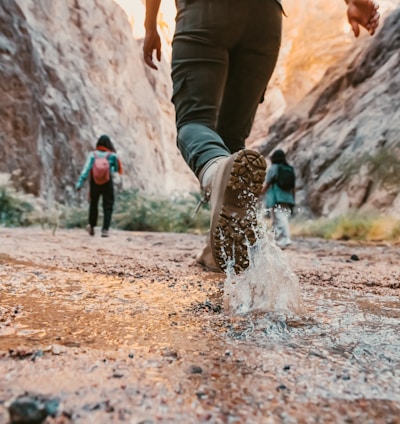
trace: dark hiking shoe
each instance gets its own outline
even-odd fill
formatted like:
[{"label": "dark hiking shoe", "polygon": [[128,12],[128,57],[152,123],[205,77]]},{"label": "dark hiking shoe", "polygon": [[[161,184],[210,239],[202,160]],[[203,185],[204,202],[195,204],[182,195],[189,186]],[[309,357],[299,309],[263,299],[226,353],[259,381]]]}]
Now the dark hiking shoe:
[{"label": "dark hiking shoe", "polygon": [[89,235],[94,236],[95,234],[94,227],[90,226],[90,224],[88,224],[86,228],[87,231]]},{"label": "dark hiking shoe", "polygon": [[243,271],[249,266],[249,260],[248,247],[256,243],[257,215],[257,202],[266,176],[266,162],[264,157],[256,151],[244,149],[222,160],[212,179],[210,189],[211,217],[210,234],[211,248],[216,266],[223,270],[231,263],[236,273]]},{"label": "dark hiking shoe", "polygon": [[105,229],[103,229],[101,233],[101,237],[109,237],[109,231]]}]

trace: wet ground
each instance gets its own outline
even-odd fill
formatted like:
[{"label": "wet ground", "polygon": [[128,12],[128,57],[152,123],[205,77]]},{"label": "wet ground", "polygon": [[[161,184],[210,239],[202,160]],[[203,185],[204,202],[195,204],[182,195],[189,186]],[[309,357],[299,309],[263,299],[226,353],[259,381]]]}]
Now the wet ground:
[{"label": "wet ground", "polygon": [[274,311],[259,309],[242,314],[233,314],[226,296],[228,282],[223,274],[207,272],[197,265],[194,259],[204,240],[202,235],[114,232],[110,238],[90,237],[82,231],[57,231],[54,237],[49,229],[0,229],[0,424],[8,423],[8,408],[13,400],[26,393],[60,401],[54,417],[48,417],[47,423],[341,423],[400,423],[400,246],[365,245],[308,239],[296,241],[293,247],[281,253],[271,249],[276,264],[292,272],[295,278],[288,286],[286,272],[278,271],[272,296],[291,296],[291,312],[280,307]]}]

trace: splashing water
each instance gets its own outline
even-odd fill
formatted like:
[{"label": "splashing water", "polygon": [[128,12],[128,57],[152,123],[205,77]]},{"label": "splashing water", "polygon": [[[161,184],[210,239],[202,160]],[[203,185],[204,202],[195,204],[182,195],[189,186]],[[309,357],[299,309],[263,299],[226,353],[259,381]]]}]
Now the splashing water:
[{"label": "splashing water", "polygon": [[252,246],[248,245],[248,249],[250,265],[245,271],[238,275],[234,272],[233,263],[228,261],[226,271],[227,277],[224,283],[224,306],[226,311],[235,314],[245,314],[251,312],[265,312],[278,311],[299,314],[305,312],[298,279],[292,270],[283,251],[276,245],[272,233],[268,231],[266,223],[263,218],[265,211],[260,209],[258,221],[261,225],[255,232],[257,236],[256,243]]}]

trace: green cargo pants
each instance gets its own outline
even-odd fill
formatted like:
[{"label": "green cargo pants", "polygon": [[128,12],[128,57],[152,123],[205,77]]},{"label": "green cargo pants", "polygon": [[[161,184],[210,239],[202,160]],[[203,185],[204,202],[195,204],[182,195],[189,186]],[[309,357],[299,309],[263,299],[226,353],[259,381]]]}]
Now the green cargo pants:
[{"label": "green cargo pants", "polygon": [[258,105],[263,99],[264,93],[277,61],[281,39],[282,9],[278,0],[176,0],[177,9],[176,28],[173,41],[172,58],[173,101],[176,113],[177,135],[177,142],[184,159],[197,176],[203,165],[211,159],[218,156],[227,156],[243,148],[252,126]]}]

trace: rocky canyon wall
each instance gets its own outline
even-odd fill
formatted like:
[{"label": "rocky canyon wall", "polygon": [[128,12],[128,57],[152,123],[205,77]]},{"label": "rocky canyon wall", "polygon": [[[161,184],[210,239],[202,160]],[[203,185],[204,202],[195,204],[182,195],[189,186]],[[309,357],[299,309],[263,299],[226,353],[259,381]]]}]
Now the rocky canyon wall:
[{"label": "rocky canyon wall", "polygon": [[[248,141],[249,146],[256,146],[262,142],[268,132],[268,127],[288,109],[300,101],[321,79],[329,67],[348,55],[348,51],[359,48],[365,38],[369,38],[365,30],[362,30],[359,38],[355,38],[347,21],[346,10],[346,5],[343,0],[327,1],[319,1],[317,8],[315,0],[283,0],[285,11],[287,16],[283,18],[283,29],[281,49],[276,69],[269,84],[264,102],[259,106],[253,129]],[[378,0],[382,20],[400,4],[400,0]]]},{"label": "rocky canyon wall", "polygon": [[171,90],[168,60],[164,60],[157,74],[145,68],[141,55],[141,42],[133,39],[128,19],[122,9],[111,0],[0,0],[0,157],[0,172],[12,174],[24,190],[47,199],[50,203],[55,200],[65,203],[73,203],[76,197],[73,187],[88,152],[101,134],[108,134],[113,140],[124,166],[123,186],[141,189],[147,192],[163,193],[196,189],[198,185],[178,153],[175,144],[174,111],[170,102]]}]

